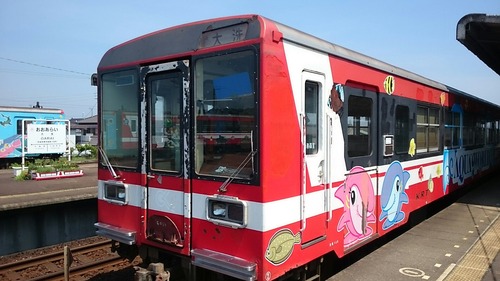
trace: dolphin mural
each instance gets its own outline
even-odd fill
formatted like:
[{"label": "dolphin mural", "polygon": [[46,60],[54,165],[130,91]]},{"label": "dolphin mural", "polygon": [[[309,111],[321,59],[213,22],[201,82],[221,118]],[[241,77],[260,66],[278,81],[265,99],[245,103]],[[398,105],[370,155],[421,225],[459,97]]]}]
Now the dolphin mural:
[{"label": "dolphin mural", "polygon": [[381,196],[380,195],[381,213],[379,219],[381,221],[386,220],[381,227],[385,230],[404,220],[405,214],[402,210],[402,205],[409,203],[409,198],[405,191],[405,188],[410,176],[409,172],[403,170],[401,163],[397,161],[391,163],[386,173],[382,187]]},{"label": "dolphin mural", "polygon": [[348,232],[344,237],[344,247],[350,247],[358,241],[368,238],[373,232],[372,228],[368,224],[377,220],[374,214],[375,206],[375,199],[373,187],[370,175],[361,167],[355,167],[351,169],[349,174],[342,185],[341,184],[335,193],[335,197],[341,200],[344,206],[344,212],[341,217],[338,224],[337,229],[339,231],[346,228]]}]

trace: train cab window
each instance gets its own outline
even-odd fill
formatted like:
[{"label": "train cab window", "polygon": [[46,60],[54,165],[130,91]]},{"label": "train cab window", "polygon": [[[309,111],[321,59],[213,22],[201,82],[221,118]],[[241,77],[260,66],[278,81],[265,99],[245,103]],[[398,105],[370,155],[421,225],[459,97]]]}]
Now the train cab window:
[{"label": "train cab window", "polygon": [[430,107],[418,106],[417,111],[417,139],[416,141],[417,153],[422,153],[435,151],[439,151],[439,125],[440,127],[439,109]]},{"label": "train cab window", "polygon": [[317,82],[306,81],[305,86],[305,102],[306,124],[306,155],[315,154],[318,152],[318,139],[319,131],[318,127],[319,121],[319,114],[318,110],[319,102],[319,86]]},{"label": "train cab window", "polygon": [[[135,70],[127,70],[116,72],[103,74],[101,81],[101,113],[100,128],[101,132],[100,137],[103,150],[112,165],[133,168],[137,168],[139,161],[139,134],[137,130],[137,122],[139,119],[139,91],[137,74]],[[107,165],[110,163],[102,163]]]},{"label": "train cab window", "polygon": [[196,114],[195,119],[195,171],[198,175],[237,178],[247,180],[252,179],[254,175],[254,156],[258,146],[255,136],[256,128],[256,92],[254,82],[258,76],[256,68],[257,56],[252,50],[238,52],[195,59],[194,81]]},{"label": "train cab window", "polygon": [[358,96],[350,96],[348,100],[347,134],[348,152],[349,157],[365,156],[371,154],[371,133],[372,99]]},{"label": "train cab window", "polygon": [[398,105],[396,108],[395,123],[395,133],[394,137],[395,151],[398,154],[404,153],[404,154],[408,153],[409,135],[409,107],[405,106]]}]

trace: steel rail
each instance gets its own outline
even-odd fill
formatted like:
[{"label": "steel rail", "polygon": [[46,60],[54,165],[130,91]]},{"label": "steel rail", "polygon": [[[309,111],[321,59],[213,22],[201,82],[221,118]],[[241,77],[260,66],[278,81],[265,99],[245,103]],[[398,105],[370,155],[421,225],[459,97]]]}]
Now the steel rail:
[{"label": "steel rail", "polygon": [[[64,254],[62,249],[55,252],[34,256],[30,258],[4,264],[0,264],[0,275],[11,276],[19,275],[24,271],[36,266],[45,266],[51,263],[57,267],[60,267],[54,263],[64,260]],[[111,240],[107,239],[104,240],[72,248],[71,251],[73,256],[76,257],[103,249],[110,248],[111,244]],[[90,266],[97,266],[99,263],[103,265],[111,260],[115,261],[121,258],[117,255],[89,263],[89,266],[84,261],[83,264],[69,269],[74,271]],[[60,270],[55,270],[48,268],[50,272],[41,276],[30,279],[23,279],[26,280],[45,280],[48,278],[54,278],[50,276],[58,276],[58,280],[64,273],[64,269],[61,267]]]}]

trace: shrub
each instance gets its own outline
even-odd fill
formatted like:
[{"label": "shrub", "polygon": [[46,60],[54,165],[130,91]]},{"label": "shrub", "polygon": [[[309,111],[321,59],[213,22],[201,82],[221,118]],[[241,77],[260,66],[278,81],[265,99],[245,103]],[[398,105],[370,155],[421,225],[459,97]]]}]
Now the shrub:
[{"label": "shrub", "polygon": [[56,162],[54,162],[53,166],[56,170],[61,171],[66,171],[75,170],[79,168],[78,164],[74,163],[75,162],[70,162],[66,160],[60,160]]},{"label": "shrub", "polygon": [[16,181],[30,180],[31,178],[31,173],[27,170],[23,170],[25,171],[21,171],[21,173],[17,176],[15,178]]},{"label": "shrub", "polygon": [[[75,147],[76,149],[79,153],[79,155],[84,156],[89,158],[93,158],[97,156],[97,148],[94,146],[90,144],[77,144]],[[84,154],[84,152],[89,152],[88,154]],[[83,154],[85,155],[82,155]]]}]

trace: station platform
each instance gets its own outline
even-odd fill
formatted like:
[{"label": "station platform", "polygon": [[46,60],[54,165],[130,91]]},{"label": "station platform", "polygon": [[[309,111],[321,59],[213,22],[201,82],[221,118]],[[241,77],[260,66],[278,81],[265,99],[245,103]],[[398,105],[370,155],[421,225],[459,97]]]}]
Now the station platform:
[{"label": "station platform", "polygon": [[424,280],[447,281],[456,280],[489,281],[500,280],[500,175],[496,175],[470,188],[470,191],[451,201],[446,208],[440,207],[435,214],[425,214],[423,221],[396,236],[374,246],[364,253],[353,252],[342,259],[339,263],[344,263],[336,274],[327,280]]},{"label": "station platform", "polygon": [[0,170],[0,212],[10,210],[26,208],[68,202],[93,198],[97,198],[97,163],[89,163],[87,164],[80,164],[80,167],[83,171],[84,175],[79,177],[54,179],[37,181],[33,180],[16,181],[14,177],[14,172],[10,169]]}]

